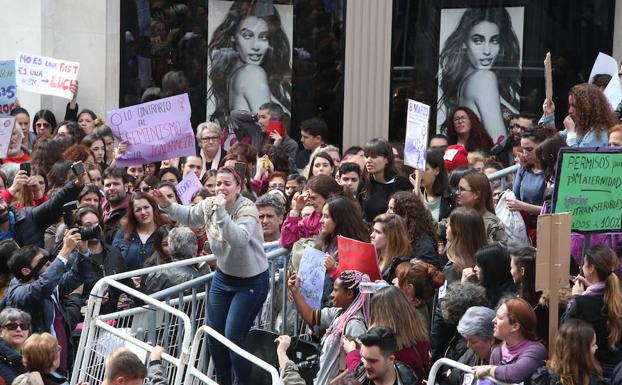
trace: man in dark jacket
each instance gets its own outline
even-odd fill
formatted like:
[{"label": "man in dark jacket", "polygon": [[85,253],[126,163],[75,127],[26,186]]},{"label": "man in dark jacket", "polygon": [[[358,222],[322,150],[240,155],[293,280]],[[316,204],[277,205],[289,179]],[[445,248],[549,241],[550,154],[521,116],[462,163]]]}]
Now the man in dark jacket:
[{"label": "man in dark jacket", "polygon": [[387,327],[375,327],[368,330],[365,334],[360,337],[361,345],[360,351],[353,348],[354,342],[344,342],[344,349],[350,350],[346,357],[346,363],[350,372],[354,371],[356,379],[363,385],[379,385],[383,384],[406,385],[416,385],[418,381],[416,375],[409,367],[395,359],[395,354],[397,350],[397,340],[396,333],[391,329]]},{"label": "man in dark jacket", "polygon": [[131,196],[128,192],[129,188],[129,178],[125,168],[109,168],[104,171],[103,177],[105,200],[102,204],[103,216],[103,226],[105,241],[111,245],[114,237],[114,236],[119,227],[120,220],[125,215]]},{"label": "man in dark jacket", "polygon": [[[5,294],[6,305],[20,309],[30,314],[32,318],[31,329],[33,333],[41,333],[46,332],[55,334],[61,347],[60,370],[65,373],[69,368],[73,360],[70,332],[75,326],[77,320],[67,313],[63,304],[64,297],[83,284],[83,275],[89,262],[87,256],[88,250],[82,248],[80,235],[78,229],[71,229],[66,232],[60,252],[54,257],[49,257],[43,254],[37,246],[26,246],[14,252],[9,262],[10,271],[15,276]],[[80,247],[80,251],[73,263],[71,269],[67,268],[68,259],[75,247]]]},{"label": "man in dark jacket", "polygon": [[[248,138],[249,143],[259,151],[267,144],[272,144],[283,149],[288,155],[291,168],[294,168],[298,145],[287,133],[287,127],[289,118],[280,105],[273,103],[266,103],[261,105],[257,114],[241,110],[235,110],[231,112],[231,120],[236,128],[236,134],[238,141],[242,142],[244,138]],[[282,135],[271,129],[276,124],[282,127]]]},{"label": "man in dark jacket", "polygon": [[0,236],[0,240],[12,237],[20,246],[33,245],[40,247],[44,247],[44,233],[47,228],[57,222],[61,218],[64,204],[76,200],[85,182],[88,181],[88,173],[84,173],[81,177],[73,181],[68,182],[62,189],[50,197],[50,199],[37,207],[26,207],[20,210],[13,212],[9,207],[5,201],[0,198],[0,233],[7,236]]}]

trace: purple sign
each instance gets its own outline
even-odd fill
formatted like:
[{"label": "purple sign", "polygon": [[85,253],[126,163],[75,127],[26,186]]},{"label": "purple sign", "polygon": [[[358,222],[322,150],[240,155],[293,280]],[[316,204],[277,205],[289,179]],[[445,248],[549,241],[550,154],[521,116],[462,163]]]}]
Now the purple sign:
[{"label": "purple sign", "polygon": [[176,189],[179,197],[184,205],[189,205],[191,201],[193,194],[197,191],[204,187],[203,186],[198,178],[195,173],[191,171],[176,185]]},{"label": "purple sign", "polygon": [[196,155],[195,144],[195,139],[190,120],[191,110],[187,94],[183,94],[107,112],[108,123],[112,130],[114,137],[119,141],[128,141],[127,151],[117,160],[117,167],[123,167],[149,163],[177,157]]}]

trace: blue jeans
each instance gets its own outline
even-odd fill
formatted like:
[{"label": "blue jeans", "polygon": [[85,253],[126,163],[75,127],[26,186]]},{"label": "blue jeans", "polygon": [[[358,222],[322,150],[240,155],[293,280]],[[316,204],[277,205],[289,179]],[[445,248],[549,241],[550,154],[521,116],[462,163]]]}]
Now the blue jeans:
[{"label": "blue jeans", "polygon": [[[210,288],[208,305],[207,321],[208,325],[239,346],[244,348],[246,339],[254,320],[265,302],[269,289],[269,270],[249,278],[241,278],[228,275],[217,269]],[[251,363],[232,352],[226,347],[210,336],[209,341],[210,355],[214,364],[217,380],[220,385],[232,385],[232,368],[237,384],[243,385],[250,384]]]}]

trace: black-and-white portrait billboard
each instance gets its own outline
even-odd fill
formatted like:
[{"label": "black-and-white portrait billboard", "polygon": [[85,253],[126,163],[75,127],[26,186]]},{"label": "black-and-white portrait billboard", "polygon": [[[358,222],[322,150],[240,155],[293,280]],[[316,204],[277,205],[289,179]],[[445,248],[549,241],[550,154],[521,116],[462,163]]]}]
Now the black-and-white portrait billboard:
[{"label": "black-and-white portrait billboard", "polygon": [[256,112],[261,105],[268,102],[279,103],[289,114],[291,107],[293,5],[274,5],[267,1],[222,1],[210,0],[208,10],[208,76],[207,115],[209,120],[219,121],[223,127],[227,126],[228,117],[231,110],[243,110]]},{"label": "black-and-white portrait billboard", "polygon": [[507,135],[507,122],[510,114],[518,112],[520,106],[519,99],[521,72],[521,62],[523,42],[524,7],[490,7],[492,8],[445,9],[441,10],[439,66],[439,79],[437,125],[437,131],[445,133],[450,119],[453,119],[453,111],[460,106],[466,107],[472,110],[482,122],[493,143],[501,142]]}]

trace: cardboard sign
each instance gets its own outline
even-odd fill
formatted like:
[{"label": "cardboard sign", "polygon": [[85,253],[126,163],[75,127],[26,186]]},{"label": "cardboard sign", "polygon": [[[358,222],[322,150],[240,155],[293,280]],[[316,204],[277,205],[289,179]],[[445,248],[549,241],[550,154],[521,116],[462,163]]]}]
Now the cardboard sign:
[{"label": "cardboard sign", "polygon": [[428,132],[428,124],[430,111],[430,107],[425,104],[409,99],[408,105],[406,131],[406,135],[404,153],[404,163],[419,170],[425,170]]},{"label": "cardboard sign", "polygon": [[76,83],[80,65],[79,63],[65,60],[18,52],[15,62],[16,76],[17,87],[21,90],[42,94],[58,96],[68,99],[74,97],[69,87]]},{"label": "cardboard sign", "polygon": [[355,270],[365,274],[369,275],[371,282],[382,279],[377,259],[376,250],[374,244],[359,241],[338,235],[338,245],[339,271],[351,270]]},{"label": "cardboard sign", "polygon": [[6,158],[7,156],[10,141],[13,130],[15,123],[15,117],[0,117],[0,158]]},{"label": "cardboard sign", "polygon": [[546,99],[552,101],[553,95],[553,90],[552,69],[552,65],[550,52],[547,52],[544,62],[545,87],[545,91]]},{"label": "cardboard sign", "polygon": [[321,309],[321,299],[323,294],[325,274],[324,257],[325,253],[312,247],[305,247],[297,273],[298,278],[300,279],[300,292],[309,306],[313,309]]},{"label": "cardboard sign", "polygon": [[117,160],[117,166],[122,167],[149,163],[178,157],[195,155],[195,139],[190,120],[191,110],[187,93],[107,112],[107,119],[115,138],[119,141],[128,141],[127,151]]},{"label": "cardboard sign", "polygon": [[549,291],[549,346],[553,346],[554,339],[558,328],[559,289],[568,285],[568,281],[570,265],[570,230],[572,217],[570,213],[539,215],[537,223],[537,237],[536,272],[536,290]]},{"label": "cardboard sign", "polygon": [[572,212],[572,231],[579,232],[616,232],[622,230],[622,148],[562,148],[558,158],[556,181],[553,199],[553,213]]},{"label": "cardboard sign", "polygon": [[0,114],[9,114],[11,110],[15,108],[16,92],[15,61],[11,60],[6,61],[0,61]]},{"label": "cardboard sign", "polygon": [[184,205],[189,205],[191,201],[193,194],[203,188],[203,186],[198,178],[195,173],[191,171],[175,187],[178,195],[180,199]]},{"label": "cardboard sign", "polygon": [[606,74],[611,76],[611,79],[603,91],[609,102],[613,110],[616,110],[619,104],[622,100],[622,86],[618,74],[618,62],[612,57],[601,52],[600,52],[594,64],[589,77],[590,83],[593,83],[594,76],[600,74]]}]

